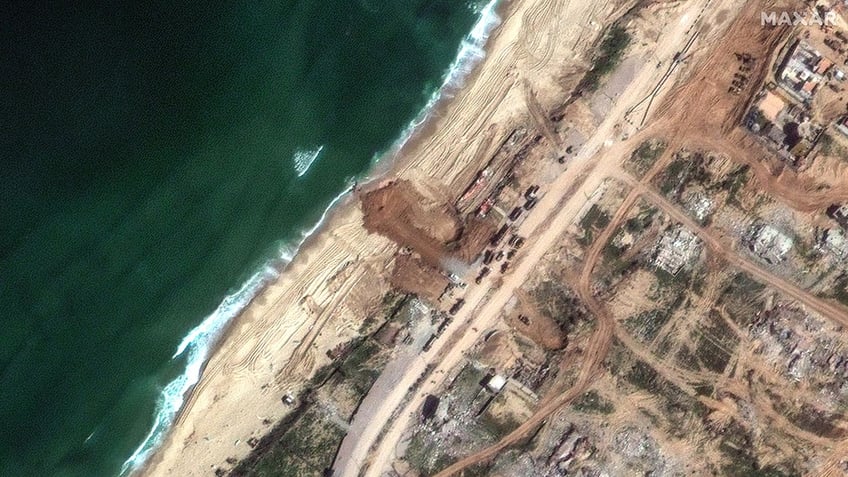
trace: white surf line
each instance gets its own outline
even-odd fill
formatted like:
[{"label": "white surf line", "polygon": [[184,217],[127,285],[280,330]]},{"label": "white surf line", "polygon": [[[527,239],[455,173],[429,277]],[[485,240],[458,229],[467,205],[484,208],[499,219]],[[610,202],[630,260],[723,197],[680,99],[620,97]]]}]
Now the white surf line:
[{"label": "white surf line", "polygon": [[297,150],[293,156],[294,167],[298,177],[301,177],[307,173],[313,164],[320,155],[324,147],[324,144],[316,148],[308,150],[302,149]]},{"label": "white surf line", "polygon": [[143,441],[123,464],[119,476],[129,475],[141,467],[163,442],[185,401],[187,394],[200,380],[203,368],[220,336],[233,319],[262,291],[267,284],[279,277],[281,273],[272,264],[277,261],[282,261],[287,265],[296,257],[305,242],[316,233],[325,222],[331,210],[353,190],[354,179],[350,178],[346,189],[334,198],[325,209],[320,218],[312,227],[303,231],[297,243],[293,245],[282,245],[279,249],[278,258],[264,265],[237,291],[227,296],[212,314],[208,316],[185,336],[171,358],[176,359],[186,354],[187,362],[183,373],[167,384],[158,397],[154,422],[149,432]]}]

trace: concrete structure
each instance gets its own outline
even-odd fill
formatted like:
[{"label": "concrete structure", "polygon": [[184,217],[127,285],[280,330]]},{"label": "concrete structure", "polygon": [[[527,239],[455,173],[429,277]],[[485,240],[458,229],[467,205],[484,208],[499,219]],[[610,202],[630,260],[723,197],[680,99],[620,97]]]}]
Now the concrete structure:
[{"label": "concrete structure", "polygon": [[713,200],[705,194],[697,193],[691,196],[687,202],[686,207],[700,223],[704,223],[705,219],[713,212]]},{"label": "concrete structure", "polygon": [[848,204],[844,205],[833,205],[827,209],[827,214],[843,227],[843,229],[848,229]]},{"label": "concrete structure", "polygon": [[675,276],[681,269],[690,264],[697,258],[700,253],[700,241],[695,234],[682,226],[678,226],[668,229],[662,236],[657,245],[657,252],[654,261],[655,266]]},{"label": "concrete structure", "polygon": [[824,57],[804,41],[799,41],[790,49],[782,68],[777,75],[780,86],[792,96],[802,102],[811,100],[819,86],[824,80],[823,76],[833,65],[832,61]]},{"label": "concrete structure", "polygon": [[846,115],[835,122],[835,128],[841,133],[846,136],[848,136],[848,115]]},{"label": "concrete structure", "polygon": [[487,388],[494,393],[500,392],[506,384],[506,379],[502,376],[497,374],[489,377],[486,383]]},{"label": "concrete structure", "polygon": [[841,260],[848,259],[848,240],[846,237],[845,232],[841,229],[829,229],[823,233],[821,243],[822,249],[832,254],[837,258]]},{"label": "concrete structure", "polygon": [[784,260],[794,244],[793,238],[772,225],[758,225],[753,228],[749,244],[749,248],[768,263],[773,264],[778,263]]}]

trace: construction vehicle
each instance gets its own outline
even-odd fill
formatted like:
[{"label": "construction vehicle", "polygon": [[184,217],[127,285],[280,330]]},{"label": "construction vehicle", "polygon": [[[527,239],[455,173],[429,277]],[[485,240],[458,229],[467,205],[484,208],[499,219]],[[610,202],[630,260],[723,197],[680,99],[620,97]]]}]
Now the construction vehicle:
[{"label": "construction vehicle", "polygon": [[493,251],[487,249],[484,253],[482,261],[484,265],[488,265],[491,264],[492,260],[494,259],[494,255]]},{"label": "construction vehicle", "polygon": [[514,221],[521,217],[523,210],[521,207],[515,207],[511,213],[510,212],[509,219],[510,221]]},{"label": "construction vehicle", "polygon": [[489,267],[483,267],[480,272],[475,281],[476,284],[480,284],[484,278],[490,274],[491,270]]},{"label": "construction vehicle", "polygon": [[460,299],[450,308],[449,312],[451,315],[455,315],[464,305],[465,304],[465,300],[464,299]]}]

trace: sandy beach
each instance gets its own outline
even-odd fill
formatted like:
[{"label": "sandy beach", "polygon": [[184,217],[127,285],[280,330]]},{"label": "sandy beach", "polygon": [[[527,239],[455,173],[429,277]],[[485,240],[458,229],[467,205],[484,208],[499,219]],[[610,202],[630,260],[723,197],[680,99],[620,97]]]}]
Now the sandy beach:
[{"label": "sandy beach", "polygon": [[[323,226],[304,246],[278,280],[266,288],[234,322],[206,366],[200,382],[193,391],[165,442],[148,462],[141,475],[166,476],[209,475],[216,468],[244,457],[251,451],[250,440],[259,439],[293,408],[282,403],[283,395],[298,396],[314,372],[331,361],[326,352],[356,337],[363,319],[380,306],[380,299],[389,288],[388,280],[398,246],[387,238],[366,232],[359,201],[354,194],[335,207]],[[473,179],[482,158],[488,157],[503,137],[528,117],[527,94],[547,108],[567,96],[577,72],[587,64],[591,47],[605,23],[628,6],[584,0],[515,0],[499,5],[500,23],[486,44],[486,57],[455,91],[435,106],[430,116],[380,172],[380,178],[407,178],[449,198]]]}]

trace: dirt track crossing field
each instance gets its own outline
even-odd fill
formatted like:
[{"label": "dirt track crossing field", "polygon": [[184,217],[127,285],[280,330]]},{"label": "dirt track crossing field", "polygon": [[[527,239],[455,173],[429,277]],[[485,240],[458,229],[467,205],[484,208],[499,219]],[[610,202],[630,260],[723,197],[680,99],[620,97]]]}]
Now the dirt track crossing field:
[{"label": "dirt track crossing field", "polygon": [[[639,182],[620,171],[614,175],[633,188],[608,225],[586,252],[584,265],[577,287],[581,300],[596,317],[598,327],[587,348],[576,383],[571,389],[543,404],[534,415],[495,445],[462,459],[440,472],[438,476],[456,475],[469,466],[489,460],[506,448],[520,441],[539,427],[548,417],[587,389],[609,349],[616,328],[614,321],[602,303],[597,301],[592,290],[592,276],[601,252],[638,198],[643,197],[674,219],[697,233],[713,254],[721,260],[782,292],[836,323],[848,325],[848,310],[843,306],[821,299],[770,273],[735,252],[730,245],[697,224],[666,199],[647,186],[651,178],[667,165],[672,157],[668,151]],[[735,160],[751,165],[760,184],[786,204],[798,210],[817,210],[848,198],[843,189],[820,191],[811,194],[790,174],[775,177],[769,166],[755,158],[765,156],[763,150],[739,132],[737,126],[746,105],[719,100],[725,87],[718,80],[695,72],[687,82],[673,89],[667,100],[658,111],[659,118],[629,141],[633,149],[639,143],[638,138],[661,137],[669,139],[669,152],[681,146],[700,147],[723,152]],[[755,13],[760,11],[758,2],[749,2],[726,36],[729,45],[716,45],[698,71],[722,71],[717,62],[726,62],[733,45],[739,46],[739,36],[751,36],[748,32]],[[759,407],[788,432],[802,439],[826,446],[833,443],[796,429],[766,403],[761,402]],[[764,32],[765,38],[754,39],[764,45],[758,53],[767,58],[779,44],[787,31]],[[758,74],[762,79],[766,74],[765,62],[761,62]],[[618,156],[629,156],[629,151]]]}]

